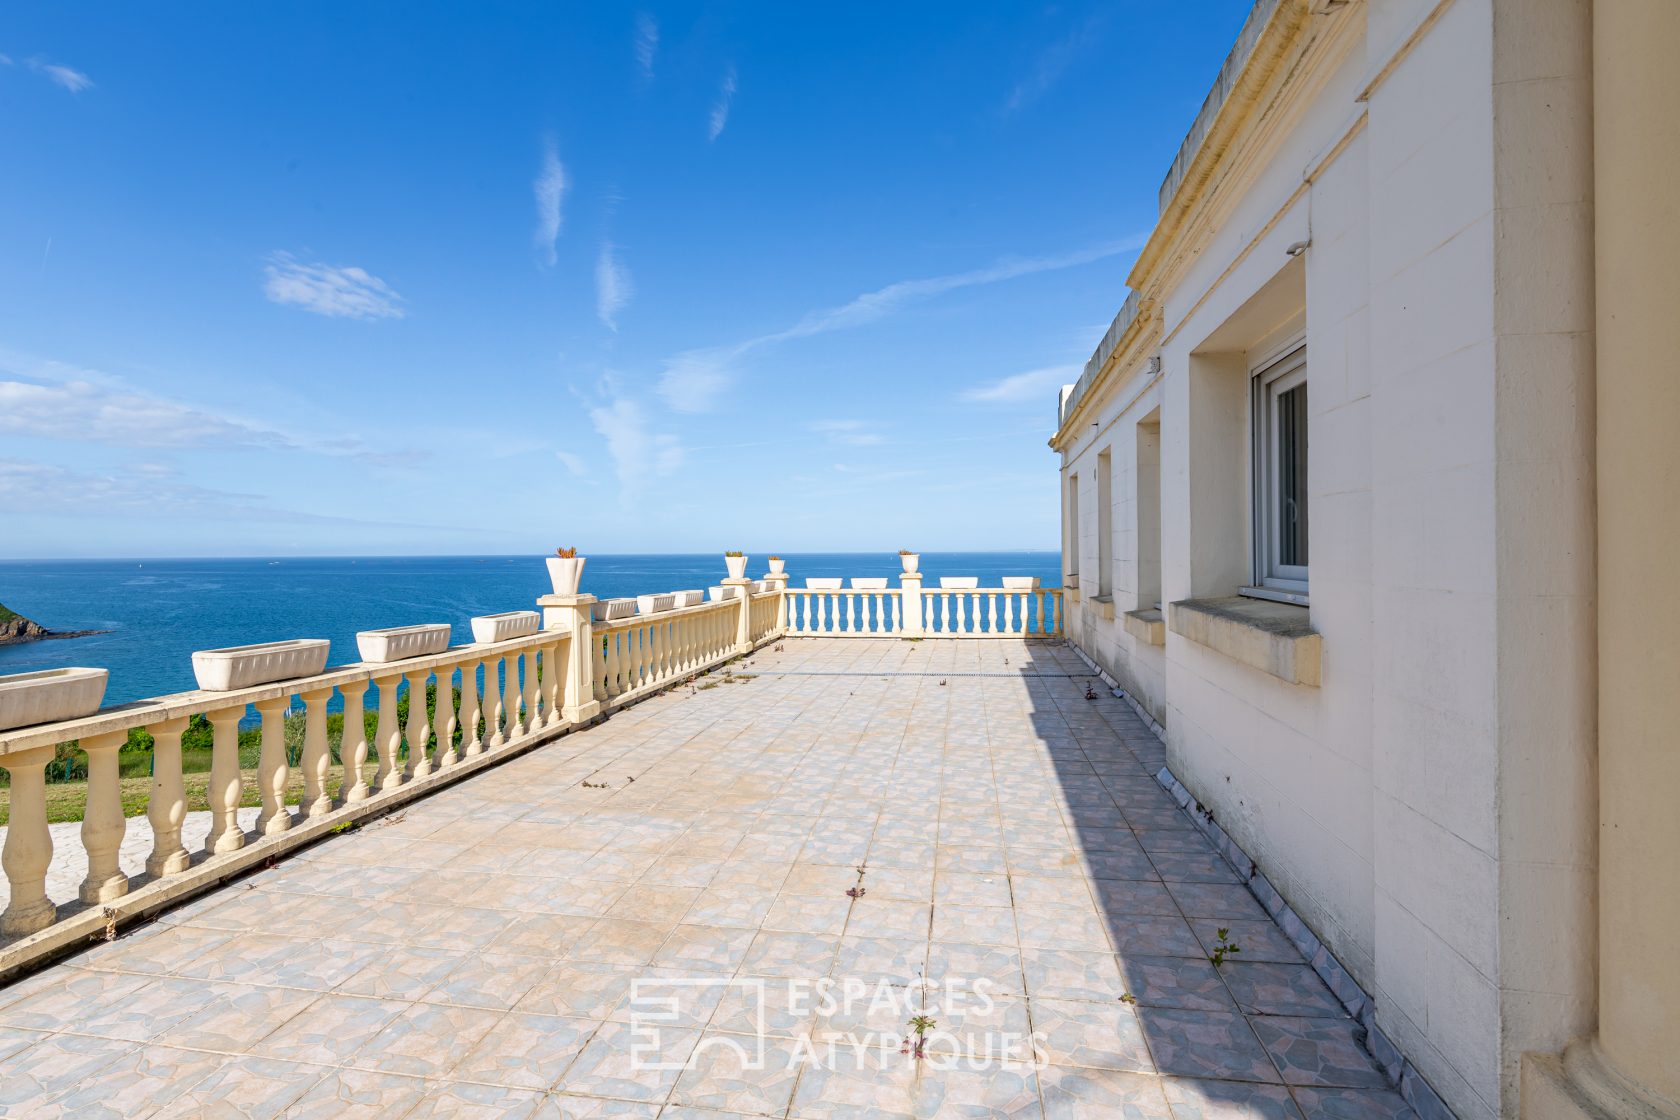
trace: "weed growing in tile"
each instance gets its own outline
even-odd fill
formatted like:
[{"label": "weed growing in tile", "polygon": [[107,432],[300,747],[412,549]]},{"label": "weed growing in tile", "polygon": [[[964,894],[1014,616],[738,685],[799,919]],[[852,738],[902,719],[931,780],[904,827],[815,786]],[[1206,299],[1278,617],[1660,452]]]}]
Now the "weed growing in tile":
[{"label": "weed growing in tile", "polygon": [[907,1037],[904,1052],[909,1053],[917,1060],[925,1058],[926,1032],[937,1025],[937,1021],[933,1018],[926,1015],[916,1015],[909,1020],[909,1025],[914,1035],[913,1050]]},{"label": "weed growing in tile", "polygon": [[1119,998],[1121,1002],[1135,1005],[1137,1001],[1136,997],[1131,993],[1127,992],[1122,994]]},{"label": "weed growing in tile", "polygon": [[1220,967],[1229,955],[1240,954],[1241,950],[1240,946],[1229,940],[1229,927],[1222,927],[1217,930],[1217,941],[1209,959],[1216,968]]}]

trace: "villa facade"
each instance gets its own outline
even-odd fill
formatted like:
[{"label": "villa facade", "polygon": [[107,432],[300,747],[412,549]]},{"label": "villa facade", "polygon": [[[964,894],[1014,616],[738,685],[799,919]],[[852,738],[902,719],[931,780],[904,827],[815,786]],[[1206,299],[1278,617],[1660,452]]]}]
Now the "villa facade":
[{"label": "villa facade", "polygon": [[1680,38],[1680,6],[1665,0],[1259,0],[1160,189],[1160,220],[1128,279],[1130,293],[1077,383],[1062,390],[1052,447],[1060,454],[1068,635],[1167,735],[1167,767],[1371,998],[1374,1044],[1460,1116],[1680,1115],[1680,972],[1664,942],[1680,916],[1675,610],[1660,567],[1680,532],[1675,502],[1680,226],[1674,203],[1680,76],[1667,52]]}]

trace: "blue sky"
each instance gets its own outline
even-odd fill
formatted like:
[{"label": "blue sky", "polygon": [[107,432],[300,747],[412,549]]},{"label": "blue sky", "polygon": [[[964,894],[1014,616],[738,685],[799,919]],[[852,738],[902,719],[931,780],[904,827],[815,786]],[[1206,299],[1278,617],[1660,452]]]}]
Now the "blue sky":
[{"label": "blue sky", "polygon": [[1124,275],[1154,217],[1156,188],[1247,12],[1243,0],[1189,4],[325,4],[8,4],[0,28],[0,556],[518,553],[576,544],[586,552],[1056,547],[1056,464],[1048,448],[1057,386],[1074,378],[1125,295]]}]

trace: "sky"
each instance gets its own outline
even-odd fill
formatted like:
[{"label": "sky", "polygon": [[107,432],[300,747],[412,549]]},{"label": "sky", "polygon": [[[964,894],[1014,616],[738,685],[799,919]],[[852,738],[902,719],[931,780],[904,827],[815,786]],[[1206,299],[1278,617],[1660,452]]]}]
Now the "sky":
[{"label": "sky", "polygon": [[1052,435],[1058,386],[1074,380],[1126,295],[1124,277],[1156,214],[1156,190],[1246,15],[1247,2],[756,4],[478,3],[17,3],[0,16],[0,557],[478,554],[541,552],[867,551],[1056,548],[1059,515]]}]

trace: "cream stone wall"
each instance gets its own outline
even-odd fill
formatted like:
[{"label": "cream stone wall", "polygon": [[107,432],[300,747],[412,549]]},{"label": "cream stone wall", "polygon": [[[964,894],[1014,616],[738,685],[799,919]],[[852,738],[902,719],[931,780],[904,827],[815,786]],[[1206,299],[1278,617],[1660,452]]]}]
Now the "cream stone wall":
[{"label": "cream stone wall", "polygon": [[[1210,126],[1129,283],[1143,297],[1137,320],[1067,402],[1054,446],[1081,480],[1081,599],[1068,601],[1068,633],[1168,730],[1168,764],[1375,1000],[1377,1024],[1460,1117],[1515,1115],[1521,1054],[1557,1050],[1593,1024],[1595,897],[1591,8],[1584,0],[1367,0],[1334,6],[1278,3],[1225,103]],[[1231,597],[1252,580],[1251,370],[1304,338],[1309,384],[1310,606],[1279,608],[1309,622],[1323,643],[1320,685],[1290,684],[1186,625],[1154,647],[1123,625],[1137,601],[1138,421],[1159,419],[1160,601]],[[1115,612],[1096,602],[1096,456],[1112,449]]]}]

